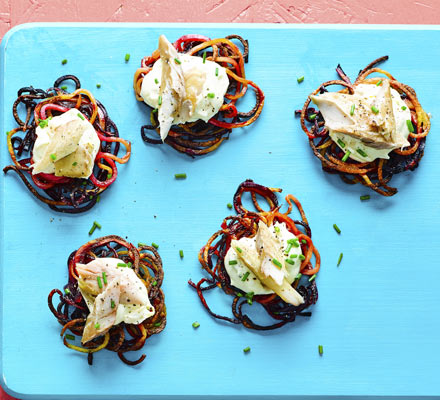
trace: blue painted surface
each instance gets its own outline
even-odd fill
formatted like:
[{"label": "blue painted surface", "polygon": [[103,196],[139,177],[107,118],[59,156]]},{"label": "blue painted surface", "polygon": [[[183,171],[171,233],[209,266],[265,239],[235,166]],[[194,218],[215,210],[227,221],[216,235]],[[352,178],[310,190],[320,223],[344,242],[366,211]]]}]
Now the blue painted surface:
[{"label": "blue painted surface", "polygon": [[[133,153],[129,163],[119,167],[119,178],[94,209],[84,214],[72,216],[57,214],[34,200],[14,175],[1,176],[2,248],[2,376],[5,389],[21,398],[44,399],[54,398],[73,399],[156,398],[160,396],[292,396],[341,397],[390,396],[407,397],[440,396],[438,380],[440,312],[438,252],[440,237],[438,227],[440,203],[437,160],[440,149],[437,122],[440,111],[438,96],[440,61],[440,33],[437,27],[319,26],[237,25],[163,25],[159,24],[83,25],[31,24],[14,29],[2,41],[1,130],[15,128],[11,109],[18,87],[27,86],[49,88],[58,76],[72,73],[103,102],[123,137],[132,141]],[[312,317],[274,332],[260,333],[214,321],[207,315],[187,281],[202,276],[196,253],[229,213],[227,205],[240,182],[247,178],[297,196],[305,208],[323,263],[317,280],[320,296]],[[415,173],[404,173],[392,180],[400,192],[392,198],[383,198],[360,187],[343,185],[337,177],[323,174],[292,111],[301,107],[308,93],[324,81],[335,78],[334,66],[340,63],[351,78],[371,60],[388,53],[391,59],[383,66],[398,79],[414,87],[424,108],[434,116],[424,159]],[[216,152],[195,161],[181,155],[167,146],[155,147],[142,143],[139,127],[147,121],[146,107],[134,99],[131,80],[141,58],[155,50],[158,36],[163,33],[173,40],[186,33],[200,33],[214,38],[237,32],[250,40],[250,58],[245,71],[266,93],[266,104],[260,119],[253,126],[236,131]],[[103,225],[94,235],[118,234],[134,242],[157,242],[164,262],[168,325],[163,333],[148,340],[144,349],[148,358],[138,367],[125,366],[113,352],[103,351],[96,355],[93,368],[87,365],[86,357],[64,347],[59,336],[60,327],[47,308],[47,295],[52,288],[62,288],[67,278],[66,260],[71,251],[89,240],[88,231],[94,219]],[[208,296],[215,310],[227,313],[230,298],[217,293]],[[1,167],[10,163],[5,144],[5,134],[1,134]],[[188,178],[182,182],[173,179],[176,172],[187,172]],[[360,203],[359,196],[367,193],[373,196],[369,202]],[[331,226],[337,222],[343,233],[338,236]],[[335,267],[341,250],[345,255],[340,267]],[[318,356],[318,344],[324,345],[324,356]],[[195,331],[191,325],[196,319],[202,325]],[[295,78],[304,75],[306,79],[299,86]],[[185,259],[179,260],[179,248],[185,251]],[[242,349],[248,345],[253,350],[245,355]],[[132,54],[128,64],[123,60],[126,53]]]}]

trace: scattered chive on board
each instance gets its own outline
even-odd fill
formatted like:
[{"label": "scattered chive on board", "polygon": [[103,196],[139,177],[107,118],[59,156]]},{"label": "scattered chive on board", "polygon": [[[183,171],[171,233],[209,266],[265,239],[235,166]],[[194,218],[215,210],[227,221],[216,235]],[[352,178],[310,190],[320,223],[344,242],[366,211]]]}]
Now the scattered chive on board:
[{"label": "scattered chive on board", "polygon": [[185,179],[187,178],[187,174],[185,173],[178,173],[176,174],[175,175],[175,179]]},{"label": "scattered chive on board", "polygon": [[196,328],[200,327],[200,323],[196,321],[192,323],[192,327],[196,329]]},{"label": "scattered chive on board", "polygon": [[338,259],[337,266],[339,266],[343,258],[343,253],[341,252]]},{"label": "scattered chive on board", "polygon": [[96,86],[98,89],[101,88],[101,84],[99,83],[97,83]]},{"label": "scattered chive on board", "polygon": [[180,258],[184,258],[184,254],[183,250],[179,250],[179,254]]},{"label": "scattered chive on board", "polygon": [[245,353],[249,353],[251,349],[248,345],[247,347],[243,349],[244,354]]},{"label": "scattered chive on board", "polygon": [[75,336],[74,336],[70,334],[66,334],[65,337],[66,339],[71,340],[75,340]]},{"label": "scattered chive on board", "polygon": [[64,85],[64,86],[59,87],[63,90],[67,90],[67,86]]},{"label": "scattered chive on board", "polygon": [[63,59],[61,62],[62,66],[63,65],[67,64],[68,60],[67,59]]},{"label": "scattered chive on board", "polygon": [[322,356],[323,354],[323,346],[321,345],[319,345],[318,348],[319,355]]},{"label": "scattered chive on board", "polygon": [[126,53],[125,58],[125,62],[128,62],[130,59],[130,54],[128,53]]},{"label": "scattered chive on board", "polygon": [[230,203],[228,203],[227,206],[230,210],[231,209],[233,208],[233,205]]},{"label": "scattered chive on board", "polygon": [[339,227],[335,224],[333,224],[333,227],[335,231],[339,234],[341,233],[341,231]]},{"label": "scattered chive on board", "polygon": [[159,247],[159,245],[154,242],[153,241],[151,245],[155,248],[158,249]]},{"label": "scattered chive on board", "polygon": [[362,195],[361,197],[360,195],[360,200],[363,201],[369,200],[370,199],[370,195]]},{"label": "scattered chive on board", "polygon": [[304,80],[304,76],[299,77],[297,79],[297,83],[302,83]]}]

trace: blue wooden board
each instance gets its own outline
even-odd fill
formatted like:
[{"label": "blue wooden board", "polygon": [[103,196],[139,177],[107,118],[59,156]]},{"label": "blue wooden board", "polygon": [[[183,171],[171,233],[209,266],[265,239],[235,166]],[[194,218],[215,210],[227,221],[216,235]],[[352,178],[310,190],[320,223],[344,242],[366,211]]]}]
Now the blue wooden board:
[{"label": "blue wooden board", "polygon": [[[84,214],[71,216],[56,213],[34,200],[14,174],[0,177],[1,211],[1,283],[2,303],[1,330],[1,377],[6,390],[17,397],[29,399],[149,399],[188,396],[276,397],[289,396],[317,398],[350,396],[440,398],[438,379],[440,312],[440,272],[438,262],[440,192],[438,182],[438,156],[440,149],[437,120],[440,112],[438,97],[440,62],[440,27],[331,26],[194,24],[33,24],[16,27],[4,37],[1,49],[1,131],[15,127],[11,109],[18,88],[29,85],[48,89],[59,75],[74,73],[103,102],[122,135],[133,143],[131,162],[119,167],[119,178],[94,209]],[[240,182],[247,178],[297,196],[305,207],[323,266],[317,280],[320,297],[311,317],[273,332],[260,333],[215,321],[207,315],[187,280],[198,280],[202,273],[196,254],[230,211],[226,207]],[[359,186],[348,186],[322,172],[293,113],[301,107],[307,95],[322,82],[336,77],[334,69],[339,62],[351,78],[370,61],[387,53],[391,58],[383,66],[401,81],[414,87],[424,108],[433,115],[432,129],[421,165],[414,173],[406,172],[392,179],[400,192],[392,198],[384,198]],[[146,107],[135,100],[131,80],[141,58],[156,49],[158,35],[166,34],[171,41],[186,33],[197,33],[219,38],[235,32],[250,40],[250,56],[246,74],[264,90],[267,99],[262,115],[254,125],[237,131],[216,152],[197,160],[180,155],[167,146],[155,147],[142,143],[139,127],[147,121]],[[64,347],[59,336],[60,326],[46,307],[49,290],[63,287],[67,276],[66,261],[70,252],[89,240],[88,231],[94,219],[103,225],[94,235],[118,234],[134,242],[158,242],[165,269],[165,285],[168,322],[165,332],[148,340],[144,349],[148,358],[138,367],[125,366],[113,352],[101,351],[90,368],[85,357]],[[226,313],[231,299],[218,293],[208,297],[217,311]],[[4,133],[1,139],[1,167],[10,163]],[[175,181],[174,173],[187,172],[187,180]],[[371,201],[361,203],[358,196],[371,193]],[[335,267],[340,252],[345,252],[340,268]],[[336,222],[343,232],[338,236],[331,226]],[[196,319],[202,325],[195,331],[191,325]],[[323,357],[318,355],[318,345],[324,345]],[[179,248],[185,251],[185,259],[179,260]],[[305,76],[304,83],[297,84],[296,77]],[[128,64],[123,60],[126,53],[132,54]],[[249,355],[241,350],[250,345]]]}]

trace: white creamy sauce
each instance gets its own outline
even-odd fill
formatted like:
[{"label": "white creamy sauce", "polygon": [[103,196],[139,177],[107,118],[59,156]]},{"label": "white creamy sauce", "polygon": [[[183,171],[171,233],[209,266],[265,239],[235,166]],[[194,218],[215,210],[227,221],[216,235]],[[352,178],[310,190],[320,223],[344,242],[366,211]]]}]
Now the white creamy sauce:
[{"label": "white creamy sauce", "polygon": [[87,178],[92,174],[95,158],[100,148],[101,143],[97,134],[92,124],[83,116],[79,110],[74,108],[60,115],[47,120],[47,125],[43,127],[37,126],[36,131],[37,138],[34,145],[33,152],[33,174],[44,173],[67,177],[80,178]]},{"label": "white creamy sauce", "polygon": [[143,79],[140,95],[149,106],[159,110],[159,118],[161,138],[165,139],[172,125],[201,120],[206,122],[218,112],[224,101],[224,96],[229,85],[229,80],[225,68],[214,62],[205,60],[200,57],[179,54],[163,35],[159,38],[159,47],[161,58],[155,62],[151,71]]},{"label": "white creamy sauce", "polygon": [[[255,275],[244,263],[237,254],[237,251],[231,246],[225,256],[224,260],[224,264],[231,281],[231,285],[247,293],[252,292],[257,295],[272,294],[274,292],[261,283]],[[288,246],[287,241],[297,237],[287,230],[285,223],[281,223],[275,222],[272,226],[268,227],[272,236],[278,245],[278,249],[283,253],[283,257],[279,261],[283,262],[287,258],[295,262],[293,265],[289,263],[285,263],[285,277],[288,282],[292,283],[299,272],[301,261],[298,256],[302,254],[301,247],[292,246],[287,257],[284,253]],[[240,247],[253,249],[257,253],[256,241],[256,237],[252,238],[242,238],[236,242]],[[230,265],[230,261],[234,262],[237,261],[237,264]],[[247,278],[243,282],[242,279],[247,273]],[[290,258],[291,255],[296,255],[296,258]],[[275,231],[275,227],[279,228],[279,232]]]},{"label": "white creamy sauce", "polygon": [[[323,116],[331,138],[344,152],[350,151],[349,157],[360,162],[369,162],[378,158],[389,159],[389,153],[395,149],[402,148],[410,145],[407,140],[409,133],[407,121],[411,119],[411,112],[396,90],[390,87],[388,79],[384,79],[381,85],[371,84],[361,84],[357,86],[353,95],[331,92],[327,92],[318,96],[311,96],[312,100],[319,108]],[[378,113],[372,112],[372,107],[376,107]],[[339,142],[345,143],[343,147]]]}]

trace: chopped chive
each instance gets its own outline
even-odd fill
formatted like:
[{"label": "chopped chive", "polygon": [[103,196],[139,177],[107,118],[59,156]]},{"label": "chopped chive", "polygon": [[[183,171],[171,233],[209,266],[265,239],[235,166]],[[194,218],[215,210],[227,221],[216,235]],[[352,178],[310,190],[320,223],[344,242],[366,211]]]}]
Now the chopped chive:
[{"label": "chopped chive", "polygon": [[138,245],[138,247],[142,247],[149,246],[145,243],[139,242]]},{"label": "chopped chive", "polygon": [[112,174],[110,173],[108,173],[107,176],[107,180],[111,179],[112,178]]},{"label": "chopped chive", "polygon": [[314,114],[309,115],[309,120],[314,121],[312,120],[316,120],[315,119],[317,115],[317,114],[314,113]]},{"label": "chopped chive", "polygon": [[218,76],[219,72],[219,70],[217,67],[215,71],[215,76]]},{"label": "chopped chive", "polygon": [[99,83],[97,83],[96,86],[98,89],[101,88],[101,84]]},{"label": "chopped chive", "polygon": [[162,103],[162,98],[161,94],[158,98],[158,105],[160,106]]},{"label": "chopped chive", "polygon": [[152,286],[157,286],[157,282],[155,279],[152,283]]},{"label": "chopped chive", "polygon": [[249,346],[243,349],[244,354],[245,353],[249,353],[251,349]]},{"label": "chopped chive", "polygon": [[100,327],[100,324],[98,323],[95,324],[95,328],[97,331]]},{"label": "chopped chive", "polygon": [[409,132],[413,133],[414,131],[414,127],[411,120],[408,120],[406,121]]},{"label": "chopped chive", "polygon": [[341,231],[339,227],[335,224],[333,224],[333,227],[335,231],[339,234],[341,233]]},{"label": "chopped chive", "polygon": [[359,148],[356,150],[361,156],[366,157],[367,157],[367,153],[361,149]]},{"label": "chopped chive", "polygon": [[230,203],[228,203],[227,206],[230,210],[231,209],[233,208],[233,205]]},{"label": "chopped chive", "polygon": [[209,98],[214,98],[215,96],[215,94],[213,93],[208,93],[207,96]]},{"label": "chopped chive", "polygon": [[152,113],[157,113],[158,111],[157,107],[156,109],[154,109],[153,108]]},{"label": "chopped chive", "polygon": [[179,254],[180,258],[184,258],[184,254],[183,250],[179,250]]},{"label": "chopped chive", "polygon": [[236,249],[239,253],[242,253],[242,249],[241,248],[237,246]]},{"label": "chopped chive", "polygon": [[154,80],[157,85],[159,82],[159,81],[156,77],[155,80]]},{"label": "chopped chive", "polygon": [[159,245],[154,242],[153,241],[151,245],[155,248],[158,249],[159,247]]},{"label": "chopped chive", "polygon": [[105,271],[103,271],[102,274],[102,279],[105,285],[107,284],[107,277]]},{"label": "chopped chive", "polygon": [[101,278],[100,276],[97,276],[97,282],[100,289],[104,288],[103,287],[102,283]]},{"label": "chopped chive", "polygon": [[302,274],[300,273],[299,272],[295,278],[295,280],[299,280],[301,278]]},{"label": "chopped chive", "polygon": [[299,77],[297,79],[297,83],[302,83],[304,80],[304,76]]},{"label": "chopped chive", "polygon": [[237,292],[236,295],[238,297],[243,297],[243,295],[241,293]]},{"label": "chopped chive", "polygon": [[63,65],[67,64],[68,60],[67,59],[63,59],[61,62],[62,66]]},{"label": "chopped chive", "polygon": [[205,51],[203,54],[203,64],[205,64],[207,54]]},{"label": "chopped chive", "polygon": [[253,303],[252,299],[247,299],[247,303],[250,305],[254,304]]},{"label": "chopped chive", "polygon": [[292,254],[291,253],[290,258],[296,258],[299,256],[296,254]]},{"label": "chopped chive", "polygon": [[66,295],[67,295],[71,294],[70,290],[67,288],[65,288],[64,291]]},{"label": "chopped chive", "polygon": [[287,241],[288,244],[293,244],[298,240],[296,237],[288,240]]},{"label": "chopped chive", "polygon": [[200,323],[196,321],[192,323],[192,327],[196,329],[196,328],[200,327]]},{"label": "chopped chive", "polygon": [[75,336],[74,336],[70,334],[66,334],[65,337],[66,339],[71,340],[75,340]]},{"label": "chopped chive", "polygon": [[130,58],[130,54],[128,52],[125,56],[125,61],[128,62]]},{"label": "chopped chive", "polygon": [[312,282],[314,279],[315,281],[316,275],[315,273],[314,275],[313,275],[309,278],[309,282]]},{"label": "chopped chive", "polygon": [[84,116],[80,113],[76,114],[79,115],[77,116],[83,120],[85,120]]},{"label": "chopped chive", "polygon": [[76,160],[75,162],[72,163],[72,166],[76,166],[77,164]]},{"label": "chopped chive", "polygon": [[250,274],[250,273],[248,270],[242,277],[241,281],[245,282],[248,277]]},{"label": "chopped chive", "polygon": [[236,260],[230,260],[229,263],[229,265],[237,265],[238,263],[238,261]]},{"label": "chopped chive", "polygon": [[343,258],[343,253],[341,252],[338,259],[337,266],[339,266]]},{"label": "chopped chive", "polygon": [[59,87],[63,90],[67,90],[67,86],[64,85],[64,86]]},{"label": "chopped chive", "polygon": [[343,162],[346,162],[349,157],[351,153],[348,149],[342,159]]},{"label": "chopped chive", "polygon": [[11,131],[7,131],[6,134],[7,135],[9,135]]},{"label": "chopped chive", "polygon": [[161,326],[161,322],[156,322],[155,324],[154,322],[154,327],[160,327]]},{"label": "chopped chive", "polygon": [[318,348],[319,355],[322,356],[323,354],[323,346],[321,345],[319,345]]},{"label": "chopped chive", "polygon": [[90,229],[88,234],[91,235],[93,234],[96,228],[96,224],[94,222],[92,226],[91,228],[92,229]]},{"label": "chopped chive", "polygon": [[273,258],[272,261],[272,262],[278,269],[282,269],[282,265],[278,260]]},{"label": "chopped chive", "polygon": [[93,196],[91,194],[89,197],[89,200],[92,200],[93,198]]},{"label": "chopped chive", "polygon": [[128,262],[127,265],[128,268],[131,268],[132,264],[131,262]]},{"label": "chopped chive", "polygon": [[364,196],[360,196],[360,200],[363,201],[368,200],[370,199],[370,195],[362,195]]},{"label": "chopped chive", "polygon": [[98,229],[101,229],[102,227],[102,225],[96,221],[94,221],[94,223]]},{"label": "chopped chive", "polygon": [[101,198],[99,194],[96,199],[96,202],[100,202],[100,200]]},{"label": "chopped chive", "polygon": [[354,103],[351,107],[350,111],[350,115],[353,116],[354,114],[355,109],[355,105]]},{"label": "chopped chive", "polygon": [[117,267],[127,267],[127,264],[125,263],[117,263]]},{"label": "chopped chive", "polygon": [[382,80],[379,80],[376,84],[376,86],[380,86],[382,84]]},{"label": "chopped chive", "polygon": [[57,157],[56,156],[55,154],[51,154],[50,157],[52,161],[55,161]]},{"label": "chopped chive", "polygon": [[280,228],[277,226],[275,226],[274,229],[276,233],[280,233]]},{"label": "chopped chive", "polygon": [[293,260],[289,259],[285,259],[285,262],[290,263],[288,264],[294,265],[295,263]]},{"label": "chopped chive", "polygon": [[115,304],[114,300],[111,300],[111,307],[112,309],[115,308]]},{"label": "chopped chive", "polygon": [[406,110],[408,108],[406,106],[402,106],[401,108],[402,110]]},{"label": "chopped chive", "polygon": [[379,113],[379,109],[377,107],[373,106],[372,105],[371,110],[374,112],[372,113],[378,114]]},{"label": "chopped chive", "polygon": [[187,178],[187,174],[185,173],[178,173],[176,174],[175,175],[175,179],[185,179]]},{"label": "chopped chive", "polygon": [[303,239],[300,241],[304,244],[307,244],[307,241],[304,239]]},{"label": "chopped chive", "polygon": [[306,257],[304,255],[300,254],[298,257],[300,261],[301,259],[301,261],[305,260]]},{"label": "chopped chive", "polygon": [[[43,120],[40,119],[39,122],[39,126],[42,128],[44,128],[48,126],[48,121],[47,119]],[[9,133],[8,131],[7,134]]]},{"label": "chopped chive", "polygon": [[251,300],[253,299],[254,293],[255,292],[249,292],[245,294],[245,297]]},{"label": "chopped chive", "polygon": [[181,61],[177,58],[174,59],[174,60],[176,64],[181,64]]},{"label": "chopped chive", "polygon": [[344,148],[345,147],[345,143],[340,139],[338,138],[337,142],[341,148]]},{"label": "chopped chive", "polygon": [[300,247],[299,242],[298,244],[298,240],[296,237],[295,239],[292,243],[293,246],[296,247]]},{"label": "chopped chive", "polygon": [[290,251],[293,245],[293,243],[288,243],[288,245],[284,253],[287,255]]}]

